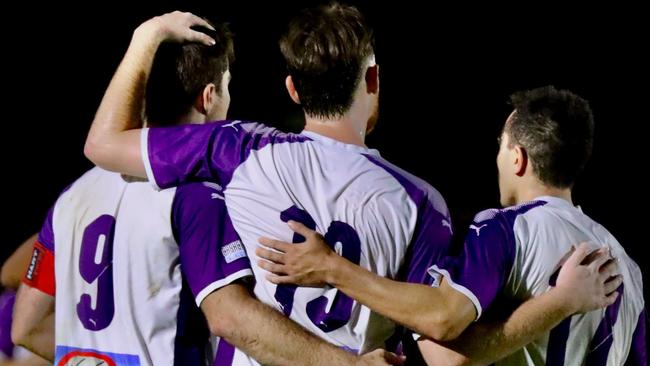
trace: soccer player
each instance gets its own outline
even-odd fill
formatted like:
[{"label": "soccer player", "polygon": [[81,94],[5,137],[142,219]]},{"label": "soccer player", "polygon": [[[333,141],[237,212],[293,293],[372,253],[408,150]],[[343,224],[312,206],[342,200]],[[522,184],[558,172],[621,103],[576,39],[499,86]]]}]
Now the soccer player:
[{"label": "soccer player", "polygon": [[[463,253],[459,258],[444,260],[428,269],[437,287],[444,279],[466,296],[464,303],[474,305],[477,319],[483,313],[498,308],[497,301],[519,302],[545,293],[556,284],[557,273],[573,243],[587,241],[605,245],[617,260],[623,282],[614,279],[608,282],[609,290],[616,291],[611,299],[616,301],[605,309],[574,315],[560,322],[561,316],[548,324],[559,323],[519,351],[500,361],[497,365],[647,365],[645,328],[646,322],[640,269],[611,234],[572,203],[572,187],[592,152],[594,121],[588,101],[568,91],[544,87],[514,94],[511,99],[514,110],[507,120],[500,138],[500,148],[497,158],[502,209],[485,210],[477,215],[467,234]],[[264,257],[279,263],[268,267],[278,273],[288,273],[289,277],[270,277],[276,283],[294,283],[328,282],[377,311],[410,326],[425,320],[426,308],[437,305],[437,292],[412,288],[380,279],[330,253],[314,232],[298,225],[298,232],[313,241],[303,247],[263,239],[274,249],[286,251],[284,255],[266,250],[259,251]],[[474,362],[489,363],[474,352],[483,352],[493,340],[484,332],[475,330],[449,346]],[[423,352],[430,363],[452,364],[440,347],[433,350],[424,346]],[[393,301],[394,292],[413,301]],[[582,289],[575,289],[568,297],[577,296]],[[564,300],[559,297],[556,306]],[[503,332],[491,336],[503,336]]]},{"label": "soccer player", "polygon": [[[451,233],[448,210],[440,194],[427,184],[382,159],[377,152],[364,145],[365,133],[375,122],[379,87],[378,68],[374,60],[371,32],[355,8],[334,4],[306,10],[292,20],[280,44],[289,68],[286,87],[293,100],[302,104],[306,119],[306,128],[301,134],[286,134],[254,122],[224,121],[207,125],[137,130],[142,122],[133,106],[138,104],[156,47],[165,40],[184,40],[184,31],[173,32],[171,27],[141,37],[141,47],[129,49],[102,101],[87,140],[85,152],[99,166],[138,176],[147,176],[151,182],[163,188],[194,180],[211,180],[223,186],[227,206],[235,228],[251,257],[260,235],[272,235],[298,243],[305,239],[289,231],[284,222],[294,220],[325,233],[325,237],[342,256],[380,276],[417,283],[429,283],[428,267],[446,255]],[[265,281],[257,281],[255,294],[319,336],[337,345],[359,352],[383,345],[394,331],[394,325],[335,289],[276,286]],[[476,316],[475,306],[446,281],[442,281],[441,288],[454,316],[469,324]],[[455,320],[440,316],[428,319],[426,331],[447,333],[447,323]],[[248,357],[237,350],[234,355],[235,364],[247,364]],[[264,273],[253,263],[256,277]]]},{"label": "soccer player", "polygon": [[[161,41],[184,39],[184,34],[158,31],[140,35],[139,46],[129,48],[100,105],[86,147],[87,156],[100,166],[138,176],[148,175],[150,181],[163,188],[194,180],[211,180],[223,187],[229,215],[249,255],[253,255],[259,235],[272,235],[291,240],[292,234],[284,222],[298,220],[327,234],[345,257],[380,275],[419,283],[427,280],[426,268],[447,253],[451,235],[448,209],[441,195],[428,184],[396,167],[380,157],[378,152],[365,146],[365,136],[376,120],[379,88],[379,68],[374,59],[372,33],[359,12],[353,7],[334,4],[305,10],[291,21],[281,41],[281,48],[290,68],[286,83],[290,96],[303,107],[307,123],[301,134],[286,134],[258,123],[237,121],[227,121],[204,125],[149,129],[123,132],[123,128],[137,126],[142,122],[133,106],[141,97],[153,56]],[[395,331],[395,324],[334,289],[276,286],[265,281],[257,281],[254,292],[260,300],[275,307],[309,330],[327,341],[356,353],[383,347]],[[256,363],[239,350],[232,355],[235,364]],[[253,264],[253,272],[258,276],[263,271]]]},{"label": "soccer player", "polygon": [[[19,287],[23,276],[31,258],[32,247],[37,234],[34,234],[21,244],[2,265],[0,281],[0,366],[36,366],[49,365],[50,363],[22,347],[15,345],[11,338],[11,328],[13,317],[13,311],[16,295],[16,291]],[[54,328],[53,317],[45,325],[52,333]]]},{"label": "soccer player", "polygon": [[[159,192],[145,182],[130,181],[118,174],[95,167],[73,183],[59,198],[47,217],[34,248],[32,261],[19,294],[13,333],[18,340],[48,353],[37,326],[56,304],[56,347],[54,360],[57,365],[103,364],[112,365],[210,365],[215,357],[208,341],[209,331],[236,345],[263,363],[278,365],[389,365],[383,357],[390,357],[379,350],[362,358],[344,351],[313,336],[274,310],[253,298],[245,281],[252,273],[246,253],[233,227],[226,209],[221,188],[211,183],[196,183]],[[147,108],[147,116],[162,118],[150,124],[180,124],[225,118],[230,99],[228,91],[229,65],[232,60],[232,41],[225,27],[214,28],[201,18],[174,13],[147,21],[135,34],[132,48],[143,46],[137,43],[139,32],[185,21],[182,27],[190,41],[198,41],[204,44],[173,45],[177,51],[169,50],[173,70],[153,79],[148,94],[152,105]],[[223,341],[216,350],[216,365],[222,365],[231,358],[232,348]],[[178,86],[164,98],[157,93]],[[172,77],[171,84],[158,82],[166,77]],[[192,26],[206,27],[205,32],[194,30]]]}]

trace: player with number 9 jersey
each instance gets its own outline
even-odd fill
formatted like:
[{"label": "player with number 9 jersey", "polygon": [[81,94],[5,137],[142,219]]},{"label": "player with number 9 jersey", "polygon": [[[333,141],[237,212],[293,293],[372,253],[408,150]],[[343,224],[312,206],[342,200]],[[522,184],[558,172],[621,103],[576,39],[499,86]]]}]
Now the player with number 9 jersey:
[{"label": "player with number 9 jersey", "polygon": [[210,293],[241,278],[252,275],[248,259],[227,215],[222,193],[218,186],[208,183],[197,183],[158,192],[145,182],[129,182],[119,174],[94,167],[64,191],[48,214],[35,245],[31,264],[24,279],[25,283],[55,297],[55,365],[113,365],[118,366],[163,365],[211,365],[215,352],[205,318],[198,306]]}]

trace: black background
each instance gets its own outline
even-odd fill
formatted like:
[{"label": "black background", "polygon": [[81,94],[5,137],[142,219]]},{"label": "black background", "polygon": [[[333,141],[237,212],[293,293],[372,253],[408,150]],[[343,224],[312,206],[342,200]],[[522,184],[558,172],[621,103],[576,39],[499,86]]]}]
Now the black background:
[{"label": "black background", "polygon": [[[380,65],[381,87],[380,120],[376,131],[368,137],[368,145],[379,149],[385,158],[432,183],[446,199],[452,213],[457,241],[461,240],[474,213],[499,204],[495,158],[497,150],[496,137],[511,108],[507,104],[509,94],[516,90],[551,84],[574,91],[591,101],[596,119],[596,138],[593,158],[575,188],[574,200],[586,213],[609,229],[648,274],[642,253],[647,242],[646,191],[647,152],[648,46],[649,23],[642,20],[640,8],[594,6],[582,7],[542,3],[497,8],[460,3],[452,7],[413,1],[355,2],[375,29],[377,61]],[[229,23],[236,36],[236,62],[232,69],[230,117],[260,121],[292,131],[300,130],[303,116],[298,106],[292,104],[284,89],[285,68],[276,42],[291,16],[315,1],[276,2],[136,2],[39,5],[31,2],[15,3],[3,10],[3,112],[2,155],[4,159],[3,232],[0,252],[3,259],[27,236],[39,229],[46,212],[61,190],[91,166],[82,153],[85,135],[103,93],[128,44],[134,27],[150,17],[174,9],[188,10]]]}]

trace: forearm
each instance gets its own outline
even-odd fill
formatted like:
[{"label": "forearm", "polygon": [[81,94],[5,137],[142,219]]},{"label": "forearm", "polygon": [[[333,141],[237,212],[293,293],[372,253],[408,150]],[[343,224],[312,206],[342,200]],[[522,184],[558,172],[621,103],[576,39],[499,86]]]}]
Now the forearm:
[{"label": "forearm", "polygon": [[202,308],[209,320],[212,331],[261,363],[267,365],[350,365],[355,363],[357,357],[321,340],[275,310],[253,298],[241,285],[230,285],[209,296],[204,302],[211,301],[210,311],[202,304]]},{"label": "forearm", "polygon": [[10,360],[0,361],[0,366],[51,366],[52,362],[47,361],[39,356],[33,354],[19,360]]},{"label": "forearm", "polygon": [[23,341],[19,343],[20,345],[41,357],[51,362],[54,361],[55,337],[54,313],[51,313],[31,331]]},{"label": "forearm", "polygon": [[490,323],[477,323],[472,325],[454,341],[440,343],[454,352],[448,353],[441,349],[442,354],[437,354],[433,357],[439,359],[451,356],[453,361],[449,360],[446,364],[467,365],[488,365],[511,354],[544,335],[574,312],[565,300],[569,294],[562,294],[557,288],[525,302],[520,306],[504,322]]},{"label": "forearm", "polygon": [[475,317],[475,310],[472,304],[463,296],[447,286],[446,282],[438,288],[422,285],[395,281],[379,276],[336,255],[332,255],[329,259],[327,282],[374,311],[391,319],[423,335],[437,340],[452,339],[460,333]]},{"label": "forearm", "polygon": [[28,349],[34,353],[50,361],[54,360],[55,330],[55,324],[54,297],[51,296],[37,289],[22,284],[18,292],[14,309],[11,333],[11,337],[14,344],[18,344]]},{"label": "forearm", "polygon": [[140,155],[139,131],[128,131],[142,126],[144,95],[148,78],[156,51],[163,38],[146,22],[135,31],[129,47],[111,82],[105,93],[94,119],[86,142],[85,151],[88,158],[98,165],[108,170],[119,171],[130,175],[144,177],[145,172]]}]

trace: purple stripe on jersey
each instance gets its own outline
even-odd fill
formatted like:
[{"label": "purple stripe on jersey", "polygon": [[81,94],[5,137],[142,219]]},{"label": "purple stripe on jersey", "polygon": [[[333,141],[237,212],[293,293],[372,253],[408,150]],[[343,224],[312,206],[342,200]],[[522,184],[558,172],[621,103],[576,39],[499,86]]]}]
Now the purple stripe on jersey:
[{"label": "purple stripe on jersey", "polygon": [[617,290],[619,295],[614,304],[607,307],[605,314],[598,327],[592,339],[589,354],[588,352],[586,363],[587,365],[604,366],[607,364],[607,360],[614,336],[613,331],[613,327],[617,320],[624,289],[624,284],[621,284]]},{"label": "purple stripe on jersey", "polygon": [[625,365],[636,366],[647,366],[648,364],[646,330],[647,318],[645,308],[639,316],[638,322],[633,335],[631,348]]},{"label": "purple stripe on jersey", "polygon": [[43,246],[49,250],[54,253],[54,243],[53,220],[53,215],[54,205],[49,210],[47,214],[46,218],[40,231],[38,235],[38,240]]},{"label": "purple stripe on jersey", "polygon": [[224,339],[222,338],[219,342],[213,366],[233,366],[234,354],[235,348]]},{"label": "purple stripe on jersey", "polygon": [[545,365],[549,366],[564,365],[566,346],[571,324],[571,317],[570,317],[563,320],[560,324],[551,330],[548,341],[546,362]]},{"label": "purple stripe on jersey", "polygon": [[[501,210],[489,210],[478,213],[470,227],[465,239],[462,254],[458,257],[449,257],[437,264],[439,269],[447,271],[452,282],[461,286],[470,291],[478,301],[477,308],[479,315],[490,307],[506,283],[512,270],[516,254],[516,241],[514,231],[514,226],[518,216],[523,214],[536,207],[542,206],[546,202],[537,201]],[[433,272],[443,273],[434,269]]]},{"label": "purple stripe on jersey", "polygon": [[13,306],[14,306],[16,293],[11,290],[5,290],[0,295],[0,354],[7,358],[13,358],[13,353],[14,345],[11,339],[11,333]]},{"label": "purple stripe on jersey", "polygon": [[610,349],[613,342],[613,327],[617,320],[624,287],[623,283],[617,290],[619,296],[616,301],[605,310],[605,314],[600,323],[592,339],[589,352],[587,355],[586,364],[589,365],[606,365]]},{"label": "purple stripe on jersey", "polygon": [[[566,353],[566,348],[572,320],[572,317],[568,317],[562,321],[554,328],[550,331],[548,340],[546,361],[545,365],[549,366],[558,365],[564,365]],[[560,272],[561,268],[559,268],[549,277],[549,286],[556,286],[556,282]]]},{"label": "purple stripe on jersey", "polygon": [[431,284],[431,279],[427,271],[432,265],[448,254],[452,236],[451,222],[446,204],[442,196],[426,182],[375,156],[363,154],[369,161],[380,167],[396,179],[416,205],[418,212],[417,223],[405,257],[405,262],[400,271],[399,278],[408,282]]},{"label": "purple stripe on jersey", "polygon": [[[55,245],[53,227],[53,212],[55,205],[53,205],[49,210],[46,217],[45,221],[38,235],[38,240],[42,245],[53,253],[55,252]],[[62,190],[62,191],[59,195],[59,197],[65,193],[74,183],[72,183]]]},{"label": "purple stripe on jersey", "polygon": [[[245,269],[251,268],[244,246],[234,228],[227,211],[222,191],[218,190],[210,184],[198,183],[193,183],[179,187],[176,191],[172,209],[172,225],[175,236],[178,243],[182,270],[186,277],[195,299],[207,287],[224,280],[229,276]],[[219,287],[229,284],[224,282]]]},{"label": "purple stripe on jersey", "polygon": [[390,174],[402,185],[416,205],[420,206],[428,203],[432,205],[435,210],[445,217],[449,217],[449,212],[445,201],[441,194],[425,181],[407,172],[379,157],[367,154],[362,154],[369,160],[376,165],[382,168]]},{"label": "purple stripe on jersey", "polygon": [[185,278],[183,278],[182,287],[179,296],[179,304],[176,322],[176,334],[174,342],[174,366],[184,366],[188,365],[205,366],[211,364],[212,352],[209,340],[210,334],[205,317],[202,312],[195,304],[191,293],[188,288]]},{"label": "purple stripe on jersey", "polygon": [[149,129],[147,145],[150,163],[157,185],[162,188],[166,188],[190,181],[215,181],[225,187],[229,183],[236,168],[247,159],[252,150],[258,150],[270,144],[291,143],[297,143],[312,140],[302,135],[281,132],[277,130],[255,122],[222,121],[203,125],[189,125]]}]

